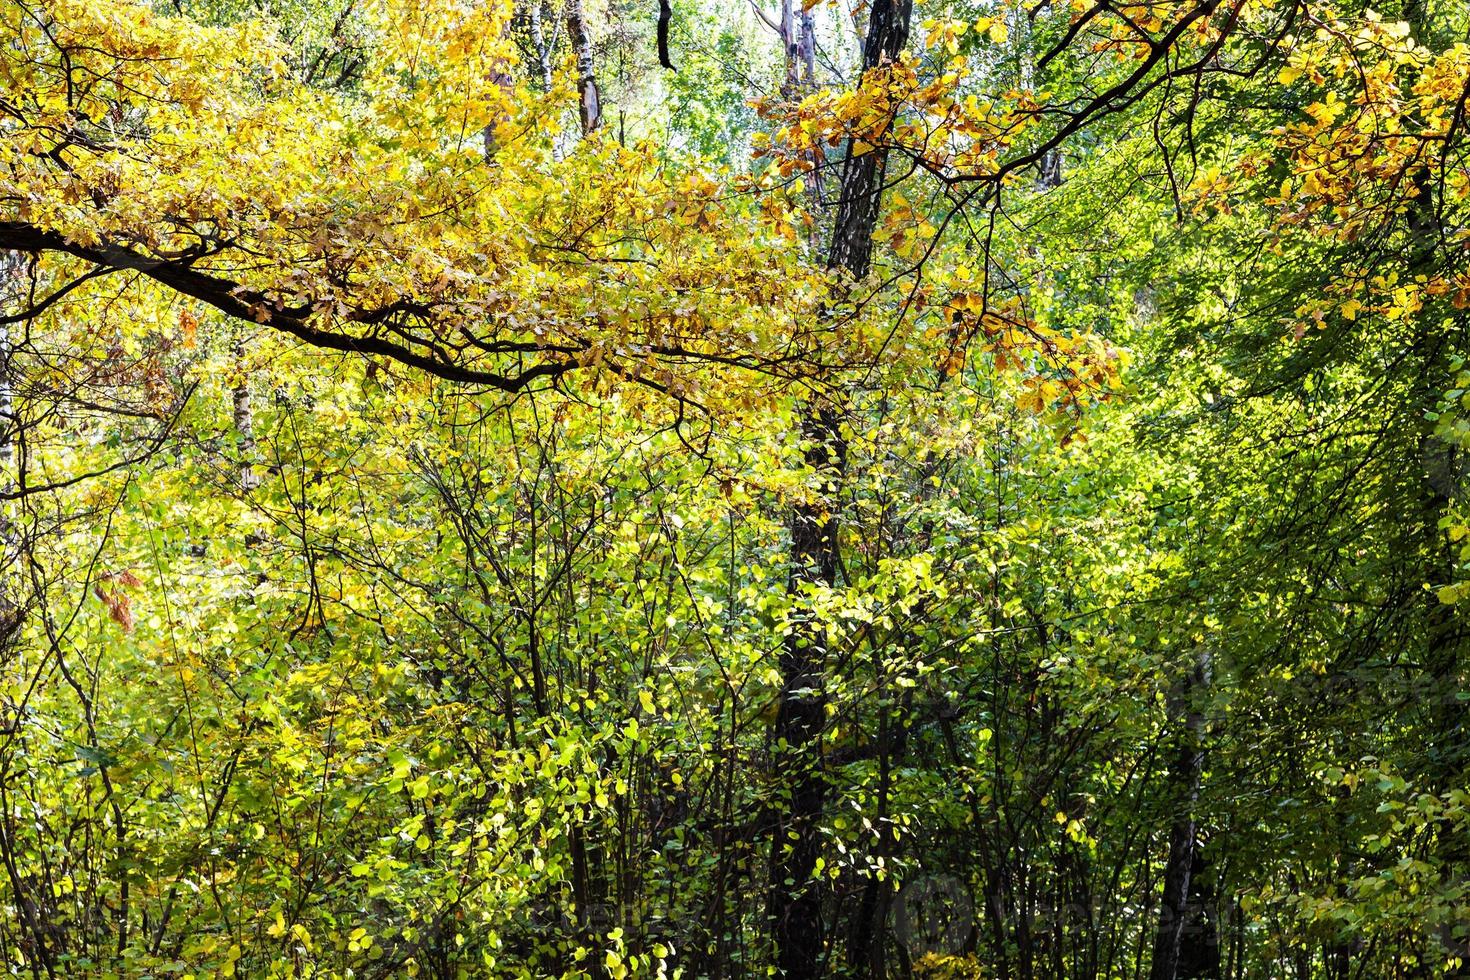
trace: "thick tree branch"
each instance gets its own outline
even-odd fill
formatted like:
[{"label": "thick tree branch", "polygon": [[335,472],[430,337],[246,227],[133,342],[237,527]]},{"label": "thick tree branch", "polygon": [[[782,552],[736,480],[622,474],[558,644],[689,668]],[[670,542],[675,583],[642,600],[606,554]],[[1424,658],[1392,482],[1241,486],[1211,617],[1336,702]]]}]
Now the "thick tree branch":
[{"label": "thick tree branch", "polygon": [[[198,300],[234,318],[260,324],[292,336],[315,348],[383,357],[449,381],[517,393],[538,379],[556,378],[579,366],[574,359],[548,360],[508,375],[463,365],[375,335],[358,336],[318,328],[311,323],[316,313],[309,307],[284,307],[261,292],[195,269],[182,262],[155,259],[118,245],[84,246],[55,233],[23,222],[0,221],[0,249],[67,254],[92,263],[101,269],[136,271],[180,294]],[[348,314],[351,321],[370,325],[406,308],[401,305],[389,310],[358,310]]]}]

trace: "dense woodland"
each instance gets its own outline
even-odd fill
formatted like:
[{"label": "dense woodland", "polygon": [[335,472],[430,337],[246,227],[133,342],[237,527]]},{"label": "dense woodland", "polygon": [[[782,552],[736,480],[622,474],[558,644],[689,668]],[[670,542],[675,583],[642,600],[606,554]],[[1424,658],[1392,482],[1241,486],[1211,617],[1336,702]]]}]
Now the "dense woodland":
[{"label": "dense woodland", "polygon": [[1376,980],[1470,976],[1470,3],[1458,0],[847,0],[0,0],[0,966],[29,978],[1057,978]]}]

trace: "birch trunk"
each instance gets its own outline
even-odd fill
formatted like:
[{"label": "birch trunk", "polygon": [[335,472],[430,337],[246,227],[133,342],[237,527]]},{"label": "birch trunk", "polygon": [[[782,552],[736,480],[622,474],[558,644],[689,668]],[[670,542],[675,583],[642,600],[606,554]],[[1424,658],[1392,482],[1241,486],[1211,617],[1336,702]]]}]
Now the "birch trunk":
[{"label": "birch trunk", "polygon": [[[15,395],[11,325],[0,323],[0,492],[10,494],[17,483],[15,438],[16,434]],[[8,647],[19,625],[20,607],[13,581],[19,558],[19,541],[11,517],[10,500],[0,498],[0,654]],[[9,315],[23,304],[24,256],[21,252],[0,251],[0,314]],[[0,724],[8,724],[8,719],[0,718]]]},{"label": "birch trunk", "polygon": [[595,67],[590,36],[587,28],[581,0],[566,0],[565,16],[568,34],[575,58],[578,76],[579,112],[582,132],[585,137],[601,126],[602,114],[600,94],[595,75]]},{"label": "birch trunk", "polygon": [[540,77],[545,91],[550,91],[553,86],[553,73],[551,51],[553,44],[547,40],[543,24],[541,0],[531,0],[527,7],[527,14],[530,37],[536,54]]},{"label": "birch trunk", "polygon": [[240,376],[232,391],[233,424],[236,432],[239,457],[239,483],[242,490],[248,493],[259,486],[259,478],[255,466],[257,447],[254,426],[254,412],[250,381],[250,373],[247,368],[243,343],[237,343],[234,348],[234,355]]}]

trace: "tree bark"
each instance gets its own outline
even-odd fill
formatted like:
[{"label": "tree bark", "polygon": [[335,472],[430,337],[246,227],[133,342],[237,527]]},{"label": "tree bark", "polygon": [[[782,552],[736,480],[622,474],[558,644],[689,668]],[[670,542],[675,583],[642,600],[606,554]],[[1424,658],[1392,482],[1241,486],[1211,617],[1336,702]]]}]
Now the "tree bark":
[{"label": "tree bark", "polygon": [[538,67],[543,89],[549,92],[554,83],[551,53],[555,38],[548,42],[545,33],[542,15],[542,0],[530,0],[527,5],[527,18],[531,40],[536,54]]},{"label": "tree bark", "polygon": [[[15,448],[12,435],[14,411],[14,384],[12,374],[12,348],[9,324],[0,324],[0,489],[9,491],[14,479],[13,469]],[[0,313],[8,312],[13,305],[18,309],[23,305],[19,298],[24,271],[24,254],[16,251],[2,251],[0,255]],[[4,540],[8,543],[9,533],[8,515],[0,515],[0,524]]]},{"label": "tree bark", "polygon": [[[801,624],[786,637],[780,661],[783,682],[775,728],[777,780],[790,791],[783,820],[776,821],[771,857],[771,903],[778,975],[793,980],[807,980],[818,976],[823,944],[821,917],[822,889],[813,876],[821,845],[819,825],[825,802],[825,780],[819,746],[826,706],[822,673],[825,663],[825,641],[820,625]],[[787,590],[799,598],[806,584],[835,586],[840,562],[837,513],[820,498],[796,506],[790,521],[792,569]],[[840,432],[840,416],[833,407],[814,410],[803,424],[806,464],[822,475],[829,491],[835,490],[845,467],[845,447]]]},{"label": "tree bark", "polygon": [[[837,210],[828,260],[829,268],[846,270],[855,280],[865,277],[871,268],[872,238],[879,214],[887,154],[881,147],[859,154],[854,154],[854,147],[849,143],[842,170]],[[912,11],[912,0],[881,0],[872,6],[864,49],[863,68],[865,72],[895,61],[907,42]]]},{"label": "tree bark", "polygon": [[1176,757],[1170,767],[1168,779],[1175,805],[1164,877],[1164,891],[1156,929],[1150,980],[1219,977],[1219,957],[1215,910],[1204,875],[1205,863],[1202,856],[1196,812],[1205,757],[1203,742],[1204,718],[1196,702],[1211,682],[1211,659],[1208,651],[1201,650],[1175,697],[1173,714],[1183,720]]},{"label": "tree bark", "polygon": [[[800,623],[785,640],[781,660],[782,686],[775,729],[776,761],[772,771],[790,791],[781,819],[773,821],[769,902],[778,975],[791,980],[807,980],[820,976],[824,947],[821,885],[813,877],[821,846],[819,823],[825,804],[825,780],[820,742],[826,707],[823,676],[825,661],[824,633],[818,625]],[[810,408],[802,427],[807,465],[821,474],[824,492],[794,508],[790,521],[792,570],[787,591],[799,601],[808,584],[835,586],[840,566],[838,492],[845,470],[846,448],[841,432],[841,411],[830,403]],[[830,267],[846,272],[854,281],[864,278],[871,268],[872,238],[879,211],[886,154],[880,149],[858,155],[849,141],[843,167],[839,202],[828,259]],[[894,61],[907,42],[913,0],[876,0],[871,10],[864,50],[863,71]],[[790,30],[792,10],[783,3],[783,29]],[[788,71],[794,66],[796,52],[788,48]]]},{"label": "tree bark", "polygon": [[797,0],[781,0],[778,27],[782,42],[784,61],[784,77],[781,92],[783,98],[789,101],[798,97],[800,86],[800,55],[798,31],[799,23],[796,7]]},{"label": "tree bark", "polygon": [[583,136],[588,135],[601,125],[602,113],[600,94],[595,75],[595,66],[589,32],[587,28],[581,0],[567,0],[565,13],[568,35],[575,57],[578,75],[579,115]]},{"label": "tree bark", "polygon": [[[11,518],[11,505],[0,500],[0,654],[5,653],[19,631],[23,613],[20,590],[15,586],[21,574],[16,570],[20,562],[21,552],[19,537]],[[11,492],[17,482],[16,465],[16,439],[15,384],[11,328],[10,324],[0,324],[0,491]],[[24,307],[25,254],[14,251],[0,251],[0,314],[8,314],[12,308],[18,310]],[[12,720],[0,714],[0,731],[9,729]],[[13,723],[18,726],[20,722],[18,714]]]},{"label": "tree bark", "polygon": [[257,444],[255,435],[253,401],[250,386],[250,374],[246,361],[245,345],[242,340],[234,345],[233,352],[239,377],[232,390],[233,421],[236,432],[239,457],[239,481],[241,489],[248,493],[259,486],[259,476],[255,468]]}]

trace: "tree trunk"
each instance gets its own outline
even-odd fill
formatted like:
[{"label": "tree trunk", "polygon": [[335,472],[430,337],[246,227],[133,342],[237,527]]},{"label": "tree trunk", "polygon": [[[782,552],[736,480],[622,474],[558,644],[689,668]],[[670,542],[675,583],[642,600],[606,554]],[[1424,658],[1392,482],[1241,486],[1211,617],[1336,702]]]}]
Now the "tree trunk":
[{"label": "tree trunk", "polygon": [[[14,465],[15,449],[13,440],[14,404],[14,384],[12,374],[12,348],[9,324],[0,324],[0,489],[10,491],[14,480]],[[0,314],[8,314],[12,308],[20,309],[24,303],[21,297],[24,274],[24,254],[19,252],[5,251],[0,253]],[[8,512],[0,515],[0,525],[4,541],[0,545],[8,551],[9,531]]]},{"label": "tree trunk", "polygon": [[588,135],[600,126],[602,117],[600,94],[595,76],[595,68],[590,37],[587,29],[581,0],[567,0],[565,13],[568,35],[575,56],[578,75],[579,115],[583,136]]},{"label": "tree trunk", "polygon": [[[777,781],[790,793],[783,820],[777,821],[771,856],[771,903],[778,975],[793,980],[818,977],[822,948],[821,909],[822,889],[813,876],[821,844],[818,824],[824,809],[825,785],[819,742],[826,712],[822,673],[825,663],[824,635],[820,626],[800,625],[786,637],[780,661],[783,683],[775,728]],[[798,598],[806,584],[835,585],[839,562],[837,514],[820,499],[797,505],[790,522],[792,569],[787,590]],[[829,490],[835,490],[845,467],[845,448],[839,431],[840,417],[835,409],[826,406],[810,414],[803,427],[806,463],[823,476]]]},{"label": "tree trunk", "polygon": [[[1416,372],[1404,419],[1413,437],[1406,471],[1420,477],[1410,483],[1405,518],[1415,522],[1410,532],[1423,549],[1421,579],[1426,586],[1455,581],[1459,573],[1459,546],[1452,543],[1439,522],[1463,499],[1466,462],[1459,448],[1437,434],[1435,422],[1428,416],[1455,382],[1447,364],[1449,353],[1464,349],[1470,318],[1461,309],[1448,319],[1427,309],[1416,318],[1411,361]],[[1442,603],[1433,588],[1426,588],[1418,601],[1423,602],[1423,689],[1429,703],[1428,734],[1422,754],[1427,785],[1442,794],[1465,786],[1470,763],[1470,703],[1459,698],[1470,669],[1470,631],[1466,630],[1463,608]],[[1405,279],[1442,270],[1450,261],[1444,252],[1453,236],[1443,217],[1443,181],[1422,169],[1412,178],[1416,193],[1407,203],[1405,222],[1410,245]],[[1463,875],[1470,864],[1470,834],[1446,821],[1432,850],[1448,879]],[[1463,919],[1442,925],[1438,936],[1444,952],[1458,960],[1443,976],[1457,980],[1470,980],[1470,934],[1454,932]],[[1415,41],[1442,45],[1448,37],[1434,38],[1436,24],[1425,0],[1406,0],[1402,14]],[[1407,87],[1414,81],[1406,72],[1400,83]]]},{"label": "tree trunk", "polygon": [[783,98],[788,101],[793,101],[800,97],[801,89],[801,66],[802,58],[800,29],[804,15],[798,12],[796,6],[797,0],[781,0],[778,29],[781,37],[784,60],[784,76],[781,92]]},{"label": "tree trunk", "polygon": [[[881,147],[856,155],[853,146],[849,144],[842,170],[837,210],[828,262],[829,268],[846,270],[855,280],[865,277],[871,267],[872,237],[878,218],[887,154]],[[864,49],[863,72],[894,62],[907,43],[913,0],[880,0],[872,6]]]},{"label": "tree trunk", "polygon": [[[19,630],[23,612],[19,589],[21,549],[17,530],[11,519],[11,504],[0,499],[0,655],[5,652]],[[9,494],[17,483],[15,442],[17,422],[15,410],[15,386],[11,329],[8,324],[0,324],[0,490]],[[19,252],[0,251],[0,314],[8,314],[24,306],[25,255]],[[11,719],[0,714],[0,731],[9,730]],[[18,714],[13,723],[18,726],[20,722]]]},{"label": "tree trunk", "polygon": [[[789,102],[798,102],[816,90],[815,67],[815,21],[811,11],[797,8],[792,0],[783,0],[781,25],[786,69],[783,97]],[[808,167],[803,177],[807,210],[812,218],[807,240],[811,255],[819,254],[823,223],[819,220],[824,199],[823,186],[823,169],[816,150],[812,150],[805,156]]]},{"label": "tree trunk", "polygon": [[233,350],[239,377],[232,390],[233,421],[236,432],[239,457],[239,481],[241,489],[247,493],[259,486],[259,477],[255,469],[257,446],[254,428],[254,416],[252,394],[250,388],[250,373],[247,366],[244,341],[235,343]]},{"label": "tree trunk", "polygon": [[554,83],[551,53],[555,38],[548,42],[544,31],[541,0],[531,0],[527,5],[527,17],[532,44],[536,55],[540,78],[545,91],[550,91]]},{"label": "tree trunk", "polygon": [[[779,782],[790,789],[784,813],[773,823],[769,902],[778,975],[791,980],[809,980],[820,975],[824,941],[822,926],[822,888],[813,877],[821,846],[819,824],[826,802],[820,743],[826,703],[822,685],[826,657],[822,629],[798,625],[785,640],[781,660],[782,686],[775,729],[776,761],[773,770]],[[836,499],[845,468],[846,447],[840,432],[841,412],[831,404],[812,407],[803,424],[806,463],[821,474],[825,492],[795,508],[790,521],[792,570],[787,589],[798,601],[807,584],[835,585],[840,564]],[[838,206],[828,264],[858,280],[866,277],[871,265],[872,238],[879,211],[886,154],[880,149],[858,155],[850,143],[844,162]],[[863,63],[864,71],[894,61],[907,42],[913,0],[877,0],[871,9]],[[783,3],[783,29],[790,29],[792,11]],[[795,63],[794,52],[788,47],[788,71]]]},{"label": "tree trunk", "polygon": [[1219,952],[1213,899],[1204,876],[1205,868],[1195,814],[1205,757],[1203,745],[1204,718],[1196,703],[1210,683],[1211,657],[1202,649],[1176,695],[1173,714],[1183,719],[1177,755],[1169,770],[1169,782],[1175,807],[1164,875],[1164,892],[1156,930],[1150,980],[1179,980],[1219,976]]},{"label": "tree trunk", "polygon": [[815,17],[809,8],[803,8],[799,15],[800,27],[797,43],[802,69],[801,85],[804,91],[808,93],[816,89],[815,68]]}]

